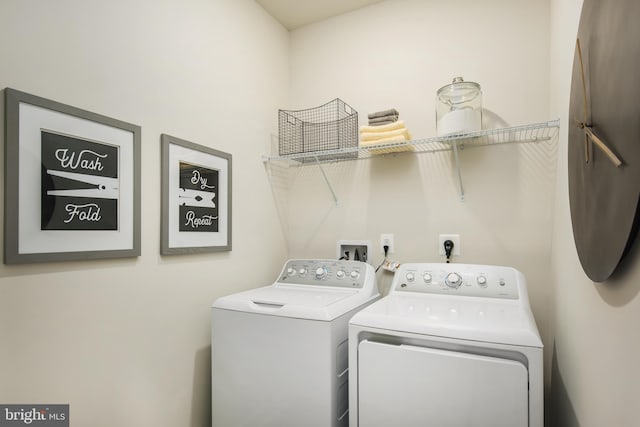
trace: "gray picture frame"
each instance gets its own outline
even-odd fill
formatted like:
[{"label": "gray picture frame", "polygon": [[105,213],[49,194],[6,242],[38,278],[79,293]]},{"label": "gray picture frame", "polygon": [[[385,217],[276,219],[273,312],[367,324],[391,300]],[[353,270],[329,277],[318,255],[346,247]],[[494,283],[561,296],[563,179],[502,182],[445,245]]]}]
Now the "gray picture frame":
[{"label": "gray picture frame", "polygon": [[[122,258],[140,256],[141,156],[141,127],[136,125],[10,88],[5,88],[5,183],[4,264],[18,264]],[[53,133],[69,140],[75,140],[101,146],[115,147],[119,154],[115,162],[117,170],[116,178],[107,178],[113,181],[112,197],[98,197],[115,199],[116,229],[48,229],[42,225],[45,173],[44,158],[44,132]],[[87,176],[95,180],[96,175],[83,174],[88,167],[73,170],[68,166],[60,166],[69,170],[66,174],[82,177],[82,184],[93,187],[92,193],[103,189],[100,185],[84,180]],[[64,203],[64,196],[56,196],[60,204]],[[74,189],[75,197],[86,198],[86,194],[78,196]],[[76,159],[80,159],[83,154],[78,154]]]},{"label": "gray picture frame", "polygon": [[[228,153],[162,133],[161,141],[161,255],[178,255],[230,251],[232,250],[232,155]],[[215,194],[210,202],[215,208],[215,214],[210,215],[215,222],[215,230],[205,230],[195,229],[187,231],[181,229],[180,221],[185,219],[180,215],[186,204],[179,194],[184,194],[185,189],[180,187],[180,173],[184,174],[184,165],[194,165],[198,168],[211,171],[220,179],[215,181],[216,187],[211,194]]]}]

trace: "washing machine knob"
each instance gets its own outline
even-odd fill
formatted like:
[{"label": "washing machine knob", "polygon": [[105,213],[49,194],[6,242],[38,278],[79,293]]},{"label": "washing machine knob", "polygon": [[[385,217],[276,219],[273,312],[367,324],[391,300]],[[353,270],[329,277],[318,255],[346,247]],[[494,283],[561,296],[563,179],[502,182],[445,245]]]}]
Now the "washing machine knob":
[{"label": "washing machine knob", "polygon": [[294,276],[296,273],[296,269],[291,267],[289,267],[286,272],[288,276]]},{"label": "washing machine knob", "polygon": [[484,276],[478,276],[477,278],[477,282],[479,286],[484,287],[488,286],[487,285],[487,278]]},{"label": "washing machine knob", "polygon": [[337,278],[342,279],[346,276],[346,274],[344,270],[338,270],[336,273]]},{"label": "washing machine knob", "polygon": [[358,271],[354,270],[350,272],[350,277],[353,279],[357,279],[360,275],[360,273]]},{"label": "washing machine knob", "polygon": [[322,279],[326,278],[327,274],[327,269],[323,267],[318,267],[315,271],[315,277],[318,279]]},{"label": "washing machine knob", "polygon": [[306,276],[307,272],[307,269],[305,268],[300,268],[298,272],[298,274],[302,277]]},{"label": "washing machine knob", "polygon": [[424,282],[428,284],[432,282],[432,275],[429,273],[425,273],[424,272],[423,277]]},{"label": "washing machine knob", "polygon": [[450,273],[446,276],[445,281],[446,285],[452,288],[458,288],[462,283],[462,277],[457,273],[454,272]]},{"label": "washing machine knob", "polygon": [[408,273],[407,273],[405,277],[406,277],[407,282],[413,282],[415,279],[415,274],[410,272]]}]

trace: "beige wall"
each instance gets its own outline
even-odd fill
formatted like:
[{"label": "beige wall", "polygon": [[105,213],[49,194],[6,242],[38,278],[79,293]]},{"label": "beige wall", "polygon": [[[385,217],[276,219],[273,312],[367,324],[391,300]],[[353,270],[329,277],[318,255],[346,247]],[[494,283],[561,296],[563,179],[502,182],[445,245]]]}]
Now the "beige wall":
[{"label": "beige wall", "polygon": [[553,281],[555,285],[555,328],[551,408],[552,426],[567,427],[634,426],[638,424],[637,397],[640,393],[640,369],[637,362],[640,357],[640,344],[636,327],[640,322],[640,258],[637,241],[612,279],[603,283],[593,283],[582,271],[573,242],[569,206],[567,176],[567,133],[569,97],[573,56],[582,0],[551,0],[551,63],[550,110],[562,120],[558,162],[558,177],[556,185],[556,206],[554,214],[553,261]]},{"label": "beige wall", "polygon": [[[0,267],[0,402],[70,402],[74,426],[206,426],[209,418],[209,305],[216,297],[270,281],[286,257],[334,257],[336,239],[370,239],[377,249],[379,233],[395,233],[395,261],[438,261],[436,242],[438,233],[460,233],[462,250],[458,262],[513,265],[527,275],[533,309],[546,346],[547,378],[552,373],[548,405],[553,426],[634,425],[640,371],[636,366],[640,348],[633,329],[640,321],[638,249],[634,248],[616,280],[595,285],[583,275],[573,246],[566,181],[566,133],[570,71],[581,0],[515,1],[390,0],[288,33],[251,0],[73,1],[4,0],[0,5],[0,87],[12,87],[142,126],[142,256],[136,259]],[[458,74],[483,86],[486,125],[523,124],[561,117],[562,123],[557,144],[493,147],[461,153],[466,200],[459,201],[450,154],[424,154],[328,165],[325,170],[340,202],[335,205],[317,167],[264,170],[259,156],[273,147],[276,108],[305,108],[340,96],[358,111],[363,125],[368,112],[395,106],[416,138],[435,134],[434,92]],[[166,257],[159,256],[160,133],[167,133],[234,154],[233,252],[224,254]],[[391,275],[379,273],[381,287],[386,291]]]},{"label": "beige wall", "polygon": [[[290,170],[289,180],[276,189],[282,195],[285,226],[291,255],[334,257],[337,239],[370,239],[375,246],[374,262],[380,262],[379,233],[394,233],[396,252],[390,257],[400,262],[444,262],[437,252],[438,234],[458,233],[461,238],[461,255],[454,262],[516,266],[528,278],[532,307],[545,342],[551,350],[552,286],[550,272],[551,231],[557,145],[552,144],[514,145],[465,150],[460,155],[466,198],[460,202],[451,153],[390,157],[324,166],[338,198],[336,206],[318,168],[310,166]],[[548,110],[549,60],[549,10],[547,1],[497,0],[479,2],[472,0],[445,1],[389,0],[291,32],[291,108],[302,108],[321,104],[338,96],[357,109],[361,124],[366,124],[369,112],[395,107],[416,139],[435,136],[435,93],[457,75],[482,84],[486,126],[520,125],[553,119]],[[378,276],[381,287],[386,291],[392,275],[381,271]]]},{"label": "beige wall", "polygon": [[[216,297],[271,281],[286,258],[286,249],[261,157],[277,127],[276,111],[286,100],[288,77],[288,33],[252,0],[157,0],[70,1],[2,0],[0,6],[0,84],[142,126],[142,256],[133,259],[12,266],[0,265],[0,403],[70,403],[73,426],[151,426],[155,427],[202,426],[210,424],[210,304]],[[233,252],[219,254],[160,257],[160,133],[165,133],[233,154]]]}]

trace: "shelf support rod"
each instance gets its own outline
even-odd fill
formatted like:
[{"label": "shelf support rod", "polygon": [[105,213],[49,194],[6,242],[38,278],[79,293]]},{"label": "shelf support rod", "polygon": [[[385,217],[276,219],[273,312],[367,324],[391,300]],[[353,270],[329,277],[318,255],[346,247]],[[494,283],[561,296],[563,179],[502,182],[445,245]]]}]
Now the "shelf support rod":
[{"label": "shelf support rod", "polygon": [[338,200],[336,195],[333,189],[319,160],[317,156],[314,156],[315,161],[319,168],[330,192],[337,207],[338,204]]},{"label": "shelf support rod", "polygon": [[457,141],[453,141],[453,146],[454,158],[459,184],[459,192],[461,201],[464,201],[464,192],[459,161],[458,152],[458,146]]}]

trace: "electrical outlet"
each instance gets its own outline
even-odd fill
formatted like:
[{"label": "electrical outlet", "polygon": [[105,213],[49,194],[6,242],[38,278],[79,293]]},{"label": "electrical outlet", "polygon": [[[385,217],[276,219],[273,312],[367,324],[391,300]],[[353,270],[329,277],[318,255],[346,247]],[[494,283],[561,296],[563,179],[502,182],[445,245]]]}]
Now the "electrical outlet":
[{"label": "electrical outlet", "polygon": [[380,249],[384,254],[384,246],[388,246],[388,254],[394,253],[394,235],[392,234],[380,234]]},{"label": "electrical outlet", "polygon": [[451,256],[452,255],[460,256],[460,235],[456,234],[440,234],[438,241],[438,251],[439,255],[445,256],[446,255],[444,247],[444,242],[447,240],[451,240],[454,244]]}]

